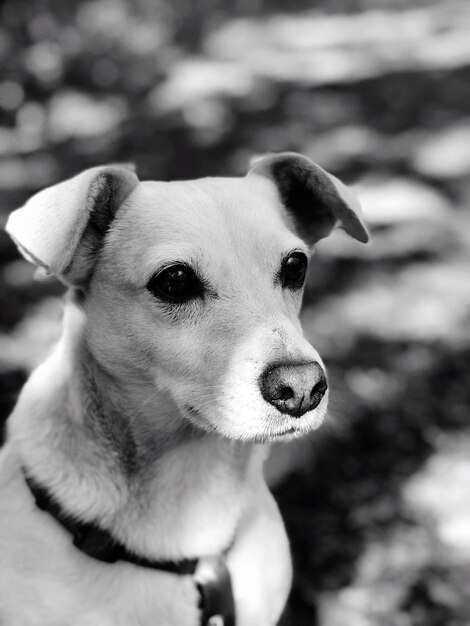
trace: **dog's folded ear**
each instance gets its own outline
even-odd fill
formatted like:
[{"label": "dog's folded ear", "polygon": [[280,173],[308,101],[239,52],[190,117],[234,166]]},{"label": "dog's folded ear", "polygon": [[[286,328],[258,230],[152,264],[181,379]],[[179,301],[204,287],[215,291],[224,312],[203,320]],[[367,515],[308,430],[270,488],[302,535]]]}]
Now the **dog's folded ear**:
[{"label": "dog's folded ear", "polygon": [[310,245],[329,235],[332,229],[337,226],[343,228],[350,236],[363,243],[368,242],[368,232],[362,220],[360,204],[354,193],[333,176],[306,157],[296,153],[285,152],[277,154],[270,154],[254,162],[249,173],[264,176],[272,180],[277,187],[282,203],[293,219],[298,232]]},{"label": "dog's folded ear", "polygon": [[137,185],[139,181],[131,166],[123,165],[110,165],[90,169],[69,180],[45,189],[35,195],[22,207],[14,211],[10,216],[6,225],[6,229],[25,258],[61,278],[65,283],[80,285],[85,282],[89,274],[101,242],[118,208]]}]

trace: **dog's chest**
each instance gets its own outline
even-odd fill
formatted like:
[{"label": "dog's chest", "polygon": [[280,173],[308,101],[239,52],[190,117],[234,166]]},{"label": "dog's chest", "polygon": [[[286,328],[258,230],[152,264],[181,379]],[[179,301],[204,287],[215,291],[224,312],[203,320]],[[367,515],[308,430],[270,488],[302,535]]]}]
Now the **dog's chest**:
[{"label": "dog's chest", "polygon": [[[4,626],[17,626],[22,623],[31,626],[129,626],[200,626],[199,595],[194,578],[150,570],[126,563],[105,564],[96,561],[78,551],[72,544],[70,535],[48,514],[37,509],[20,472],[5,461],[2,465],[1,501],[8,504],[0,513],[0,550],[2,565],[0,572],[0,623]],[[288,551],[284,531],[274,504],[265,492],[250,503],[251,513],[244,519],[228,558],[236,600],[237,626],[273,626],[269,608],[284,602],[290,584]]]}]

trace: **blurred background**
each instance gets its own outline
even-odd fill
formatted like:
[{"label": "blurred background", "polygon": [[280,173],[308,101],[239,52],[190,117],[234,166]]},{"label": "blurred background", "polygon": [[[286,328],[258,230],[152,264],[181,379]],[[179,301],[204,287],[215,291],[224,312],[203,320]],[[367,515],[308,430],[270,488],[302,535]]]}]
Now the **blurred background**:
[{"label": "blurred background", "polygon": [[[465,0],[173,0],[3,0],[0,4],[0,222],[35,191],[98,163],[134,160],[141,178],[168,179],[244,174],[251,155],[280,150],[299,150],[358,189],[372,234],[372,244],[360,247],[339,232],[318,246],[306,291],[303,318],[306,333],[326,360],[332,391],[330,417],[319,433],[293,447],[276,446],[267,470],[290,535],[296,574],[292,593],[282,626],[468,626],[470,622],[470,331],[470,4]],[[0,234],[0,424],[6,418],[29,371],[44,358],[60,331],[62,286],[33,280],[34,269],[21,259],[3,230]]]}]

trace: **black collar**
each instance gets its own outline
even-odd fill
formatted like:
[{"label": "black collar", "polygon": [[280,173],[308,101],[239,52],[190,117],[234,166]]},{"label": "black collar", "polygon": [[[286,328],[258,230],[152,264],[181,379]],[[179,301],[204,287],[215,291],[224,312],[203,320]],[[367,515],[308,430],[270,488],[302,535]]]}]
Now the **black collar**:
[{"label": "black collar", "polygon": [[[235,610],[230,575],[226,563],[226,554],[216,557],[185,559],[177,561],[156,561],[136,554],[128,550],[126,546],[118,541],[106,530],[93,523],[82,522],[66,512],[52,495],[23,470],[25,480],[39,509],[48,513],[73,536],[73,545],[90,557],[106,563],[113,563],[123,561],[139,566],[180,575],[193,575],[200,595],[201,626],[219,623],[223,626],[235,626]],[[198,568],[201,564],[201,575],[198,574]],[[213,621],[216,616],[221,619]]]}]

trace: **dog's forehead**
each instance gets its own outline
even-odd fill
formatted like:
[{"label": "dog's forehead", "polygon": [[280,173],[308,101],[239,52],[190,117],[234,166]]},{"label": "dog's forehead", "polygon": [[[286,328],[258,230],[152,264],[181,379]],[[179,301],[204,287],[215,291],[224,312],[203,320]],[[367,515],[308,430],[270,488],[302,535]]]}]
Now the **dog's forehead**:
[{"label": "dog's forehead", "polygon": [[275,187],[268,179],[256,175],[242,178],[208,178],[191,181],[163,182],[146,181],[139,184],[129,198],[122,210],[117,213],[115,242],[118,246],[125,245],[137,263],[154,264],[159,261],[170,260],[198,255],[213,257],[235,252],[242,256],[277,254],[303,244],[289,223],[289,218],[282,206]]},{"label": "dog's forehead", "polygon": [[239,231],[244,224],[256,227],[257,222],[263,222],[266,218],[270,218],[267,227],[274,221],[279,227],[282,223],[280,216],[280,202],[274,186],[270,181],[257,176],[241,178],[207,178],[190,181],[180,181],[165,183],[149,181],[141,183],[134,192],[132,200],[137,210],[135,217],[138,224],[142,223],[147,229],[151,224],[163,235],[167,233],[177,234],[180,232],[186,235],[203,230],[206,238],[208,232],[215,231],[220,232]]}]

